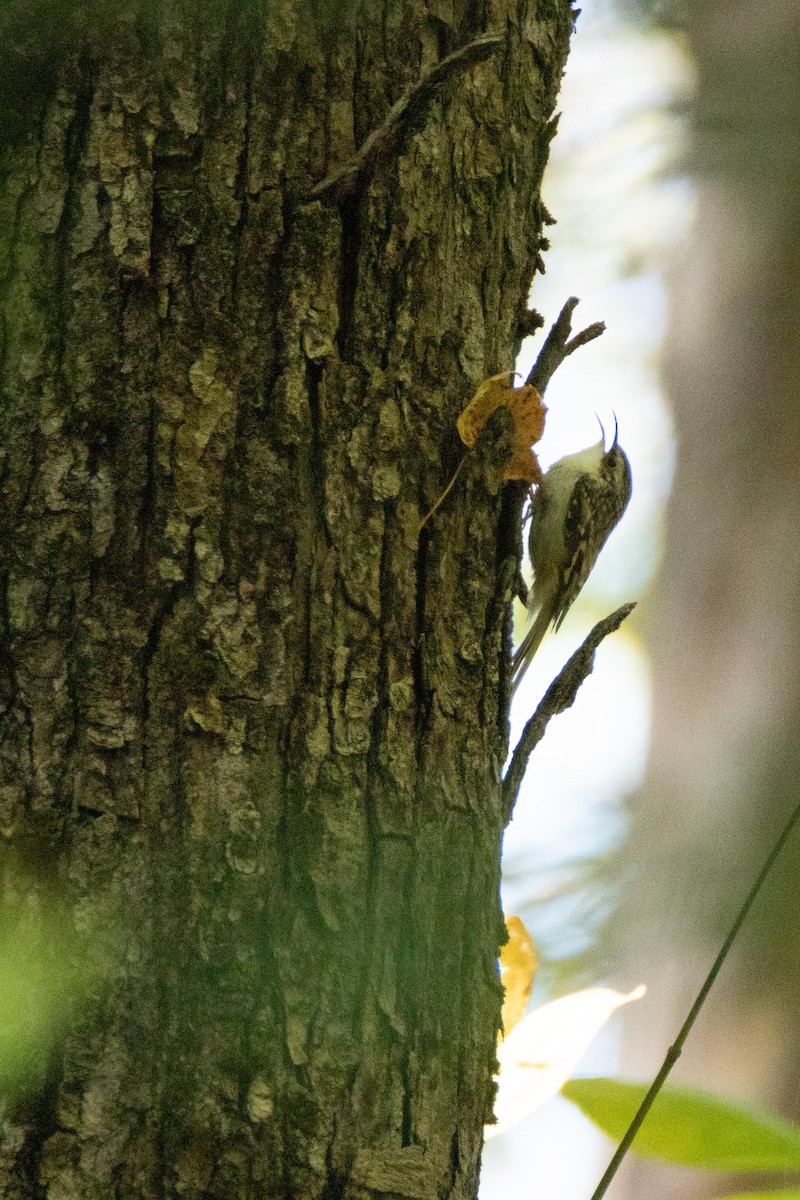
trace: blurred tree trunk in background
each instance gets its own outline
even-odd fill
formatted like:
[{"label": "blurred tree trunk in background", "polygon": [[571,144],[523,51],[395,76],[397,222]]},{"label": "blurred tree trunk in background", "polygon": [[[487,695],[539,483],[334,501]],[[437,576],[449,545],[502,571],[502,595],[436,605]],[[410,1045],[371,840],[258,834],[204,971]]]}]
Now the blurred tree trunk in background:
[{"label": "blurred tree trunk in background", "polygon": [[[491,457],[476,455],[423,535],[417,527],[459,461],[454,420],[482,378],[514,365],[543,228],[539,190],[573,17],[566,0],[330,4],[299,0],[74,5],[29,1],[2,12],[3,183],[0,240],[2,291],[2,700],[0,820],[6,904],[21,906],[32,924],[48,893],[74,921],[97,972],[88,999],[27,1095],[7,1110],[0,1153],[2,1197],[414,1196],[472,1197],[490,1099],[500,1000],[498,875],[503,818],[498,783],[507,747],[506,659],[515,523]],[[425,80],[406,110],[335,185],[313,189],[346,166],[407,90]]]},{"label": "blurred tree trunk in background", "polygon": [[[657,607],[651,615],[655,726],[648,779],[635,807],[629,894],[635,919],[622,927],[630,958],[651,988],[651,1003],[630,1016],[638,1031],[626,1067],[641,1077],[659,1063],[756,872],[800,791],[800,386],[800,3],[708,2],[690,5],[689,34],[699,73],[693,170],[698,173],[698,200],[693,232],[675,267],[666,375],[677,427],[678,458]],[[797,1078],[800,1052],[800,893],[796,887],[800,850],[795,837],[734,952],[684,1053],[677,1076],[729,1094],[771,1100],[789,1117],[800,1118]],[[707,1195],[709,1181],[640,1164],[627,1168],[628,1195]]]}]

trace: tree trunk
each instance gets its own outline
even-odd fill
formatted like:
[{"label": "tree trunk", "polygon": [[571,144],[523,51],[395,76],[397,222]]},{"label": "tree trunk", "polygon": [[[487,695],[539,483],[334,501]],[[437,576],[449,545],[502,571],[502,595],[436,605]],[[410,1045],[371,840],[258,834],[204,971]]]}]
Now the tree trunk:
[{"label": "tree trunk", "polygon": [[453,492],[420,534],[419,525],[461,458],[454,420],[482,378],[513,366],[541,241],[540,185],[573,15],[566,0],[373,3],[278,0],[80,5],[28,0],[0,16],[6,115],[0,253],[2,288],[2,673],[0,683],[4,896],[17,936],[40,937],[55,906],[75,933],[54,947],[65,966],[80,958],[81,1002],[25,1087],[10,1096],[0,1149],[0,1196],[17,1198],[246,1197],[474,1196],[500,1009],[498,877],[504,813],[498,784],[507,749],[508,614],[519,508],[490,453],[471,456]]}]

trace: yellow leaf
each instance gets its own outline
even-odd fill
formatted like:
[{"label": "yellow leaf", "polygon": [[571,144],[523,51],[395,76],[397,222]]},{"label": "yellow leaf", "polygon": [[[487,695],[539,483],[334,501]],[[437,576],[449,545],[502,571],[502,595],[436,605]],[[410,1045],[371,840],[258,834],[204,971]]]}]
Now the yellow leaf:
[{"label": "yellow leaf", "polygon": [[463,442],[469,447],[473,447],[486,423],[497,408],[504,404],[511,412],[514,430],[512,454],[504,473],[505,480],[519,479],[532,484],[541,482],[541,473],[532,445],[540,440],[543,432],[546,409],[536,388],[528,384],[515,389],[512,384],[514,371],[506,371],[489,378],[480,384],[472,399],[457,419],[457,428]]},{"label": "yellow leaf", "polygon": [[538,963],[532,939],[521,918],[513,915],[505,919],[509,939],[500,952],[500,974],[505,993],[502,1011],[503,1036],[508,1036],[511,1030],[524,1016],[530,997],[533,979]]},{"label": "yellow leaf", "polygon": [[512,414],[514,425],[514,438],[512,455],[505,469],[504,480],[521,480],[530,484],[539,484],[543,476],[532,445],[540,440],[543,433],[546,410],[539,393],[532,385],[526,385],[512,390],[508,406]]},{"label": "yellow leaf", "polygon": [[501,404],[507,404],[510,394],[513,390],[511,383],[514,375],[514,371],[506,371],[482,381],[472,399],[457,419],[457,428],[463,442],[469,447],[474,446],[481,431],[490,417]]}]

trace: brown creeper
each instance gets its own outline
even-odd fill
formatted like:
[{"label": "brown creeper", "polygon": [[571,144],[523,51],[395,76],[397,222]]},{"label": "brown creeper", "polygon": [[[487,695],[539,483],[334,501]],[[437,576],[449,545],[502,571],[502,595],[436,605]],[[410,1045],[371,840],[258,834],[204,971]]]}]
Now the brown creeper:
[{"label": "brown creeper", "polygon": [[547,471],[534,497],[529,536],[529,551],[534,574],[534,582],[529,601],[529,610],[537,613],[534,623],[514,655],[512,671],[512,694],[516,689],[550,625],[557,630],[593,568],[603,545],[625,511],[631,495],[631,473],[629,461],[617,441],[617,429],[615,420],[615,438],[608,451],[604,451],[604,437],[592,447],[560,459]]}]

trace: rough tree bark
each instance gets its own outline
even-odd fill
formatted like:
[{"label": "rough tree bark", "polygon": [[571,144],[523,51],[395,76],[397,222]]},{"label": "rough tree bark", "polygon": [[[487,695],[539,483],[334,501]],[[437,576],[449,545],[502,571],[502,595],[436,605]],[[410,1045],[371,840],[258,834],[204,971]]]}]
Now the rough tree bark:
[{"label": "rough tree bark", "polygon": [[80,1007],[25,1097],[8,1105],[0,1141],[0,1196],[44,1198],[474,1196],[501,1003],[495,959],[502,933],[497,887],[504,814],[499,777],[507,749],[508,618],[519,506],[489,453],[470,459],[453,494],[420,535],[417,528],[459,459],[453,422],[481,379],[513,365],[542,240],[540,185],[573,17],[567,0],[458,0],[323,4],[321,0],[135,1],[89,6],[26,0],[0,16],[5,106],[0,238],[2,293],[0,744],[4,894],[33,929],[49,894],[69,916],[94,971]]}]

